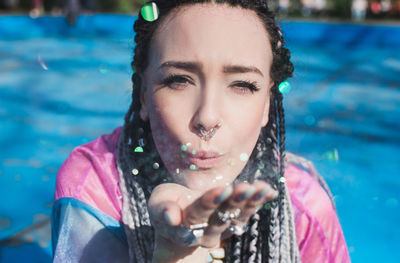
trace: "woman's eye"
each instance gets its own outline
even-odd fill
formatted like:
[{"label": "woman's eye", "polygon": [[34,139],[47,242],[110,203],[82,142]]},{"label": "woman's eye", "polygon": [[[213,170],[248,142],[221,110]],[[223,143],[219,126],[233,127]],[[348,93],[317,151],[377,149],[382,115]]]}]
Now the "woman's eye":
[{"label": "woman's eye", "polygon": [[162,84],[172,89],[182,89],[188,86],[189,85],[194,83],[188,76],[178,75],[170,75],[162,81]]},{"label": "woman's eye", "polygon": [[252,93],[257,92],[259,89],[256,84],[255,82],[243,81],[238,81],[233,83],[232,82],[231,86],[233,89],[241,94]]}]

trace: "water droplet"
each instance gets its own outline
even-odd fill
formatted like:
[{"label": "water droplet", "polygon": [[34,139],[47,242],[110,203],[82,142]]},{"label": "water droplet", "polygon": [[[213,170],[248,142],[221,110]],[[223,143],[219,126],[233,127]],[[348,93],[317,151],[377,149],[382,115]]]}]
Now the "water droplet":
[{"label": "water droplet", "polygon": [[152,22],[158,19],[159,14],[159,10],[156,4],[156,3],[152,2],[154,3],[150,3],[143,6],[141,10],[141,14],[144,20],[149,21],[147,22]]},{"label": "water droplet", "polygon": [[159,165],[156,161],[153,165],[153,169],[159,169],[160,166]]},{"label": "water droplet", "polygon": [[281,93],[284,94],[289,92],[291,88],[290,83],[288,81],[284,81],[281,83],[280,84],[278,88]]},{"label": "water droplet", "polygon": [[272,140],[269,136],[266,140],[267,145],[268,144],[272,144]]},{"label": "water droplet", "polygon": [[265,167],[264,163],[259,163],[258,166],[259,169],[264,169]]},{"label": "water droplet", "polygon": [[178,168],[176,168],[175,173],[178,174],[180,173],[180,169]]},{"label": "water droplet", "polygon": [[134,175],[138,175],[139,172],[136,168],[132,170],[132,174]]},{"label": "water droplet", "polygon": [[248,159],[249,158],[247,153],[241,153],[240,156],[240,160],[244,162],[246,162]]},{"label": "water droplet", "polygon": [[187,150],[187,146],[186,145],[182,145],[181,147],[181,151],[185,151],[184,152]]},{"label": "water droplet", "polygon": [[224,179],[223,178],[223,176],[221,175],[217,175],[215,179],[218,180]]},{"label": "water droplet", "polygon": [[186,156],[184,153],[181,153],[180,156],[183,160]]},{"label": "water droplet", "polygon": [[190,147],[192,145],[189,141],[186,145],[188,147]]},{"label": "water droplet", "polygon": [[193,198],[192,197],[191,195],[187,195],[187,199],[189,200]]},{"label": "water droplet", "polygon": [[194,149],[192,152],[192,155],[195,155],[196,153],[196,151]]},{"label": "water droplet", "polygon": [[189,170],[196,170],[197,168],[198,167],[194,164],[191,164],[189,168],[191,169]]},{"label": "water droplet", "polygon": [[279,181],[282,183],[285,183],[286,182],[286,178],[284,177],[280,177]]},{"label": "water droplet", "polygon": [[143,152],[143,148],[139,146],[140,147],[136,147],[134,150],[134,152]]}]

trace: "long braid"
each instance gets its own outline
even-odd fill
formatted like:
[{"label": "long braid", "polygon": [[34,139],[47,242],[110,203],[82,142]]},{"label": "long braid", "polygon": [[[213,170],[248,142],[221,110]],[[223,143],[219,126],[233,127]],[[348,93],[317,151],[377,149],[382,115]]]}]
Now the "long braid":
[{"label": "long braid", "polygon": [[258,213],[255,213],[252,217],[250,221],[250,230],[251,236],[250,234],[251,240],[249,243],[249,247],[248,260],[247,262],[256,262],[257,254],[258,250],[257,252],[258,232],[259,234],[258,227],[258,223],[260,219],[260,217]]},{"label": "long braid", "polygon": [[[290,262],[295,262],[300,260],[299,252],[297,248],[294,218],[291,204],[290,203],[290,198],[288,190],[284,176],[285,163],[286,159],[285,144],[285,126],[284,117],[283,96],[278,90],[276,93],[277,105],[279,120],[279,136],[280,152],[281,182],[280,180],[281,187],[280,191],[283,191],[284,196],[282,204],[282,208],[284,212],[281,220],[285,224],[282,230],[285,231],[284,236],[283,244],[284,246],[282,250],[285,256],[287,251],[291,253],[286,257],[290,257]],[[286,258],[283,262],[288,262]]]},{"label": "long braid", "polygon": [[286,193],[284,171],[285,140],[284,114],[282,104],[282,97],[281,93],[275,88],[271,91],[273,91],[276,105],[276,109],[278,117],[277,122],[278,126],[279,154],[279,177],[278,186],[279,192],[278,201],[279,199],[278,207],[279,205],[278,214],[279,220],[281,225],[280,228],[279,240],[280,250],[280,262],[290,262],[287,252],[289,248],[289,236],[288,238],[289,228],[288,221],[286,211],[287,202],[286,197]]},{"label": "long braid", "polygon": [[120,181],[120,185],[121,191],[123,195],[123,202],[122,219],[125,224],[125,230],[127,238],[129,248],[130,262],[145,262],[145,253],[141,239],[140,230],[139,214],[137,210],[137,206],[136,201],[137,197],[132,189],[133,185],[127,182],[126,178],[129,180],[125,175],[128,169],[126,159],[126,157],[123,144],[121,142],[125,138],[123,130],[120,139],[119,156],[118,156],[120,167],[119,166]]}]

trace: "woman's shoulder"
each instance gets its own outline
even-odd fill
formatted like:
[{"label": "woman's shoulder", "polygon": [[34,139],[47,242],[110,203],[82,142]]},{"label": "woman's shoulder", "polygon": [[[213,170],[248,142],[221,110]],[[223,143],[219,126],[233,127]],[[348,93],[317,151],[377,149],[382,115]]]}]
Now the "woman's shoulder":
[{"label": "woman's shoulder", "polygon": [[292,154],[288,154],[288,164],[285,169],[285,176],[293,208],[294,217],[296,228],[296,236],[303,262],[350,262],[346,244],[329,188],[323,179],[315,169],[314,165],[309,161],[301,157]]},{"label": "woman's shoulder", "polygon": [[116,128],[112,134],[103,135],[91,142],[77,147],[74,149],[58,171],[57,178],[55,196],[55,200],[65,197],[70,197],[75,198],[86,203],[120,221],[121,201],[121,197],[120,190],[118,186],[119,178],[116,162],[116,157],[117,145],[121,128]]},{"label": "woman's shoulder", "polygon": [[[310,211],[314,214],[324,214],[325,210],[335,210],[335,207],[332,195],[328,186],[323,178],[316,170],[312,162],[300,156],[295,155],[291,153],[287,153],[286,158],[287,165],[285,168],[285,176],[290,195],[293,200],[296,207],[299,205]],[[296,202],[301,202],[297,204]]]}]

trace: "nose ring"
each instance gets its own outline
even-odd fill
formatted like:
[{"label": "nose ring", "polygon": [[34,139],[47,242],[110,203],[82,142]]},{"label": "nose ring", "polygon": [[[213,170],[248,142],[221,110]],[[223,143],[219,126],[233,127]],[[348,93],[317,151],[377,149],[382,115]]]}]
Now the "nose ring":
[{"label": "nose ring", "polygon": [[210,140],[215,134],[216,132],[216,128],[214,127],[209,130],[206,130],[202,125],[199,130],[200,131],[200,135],[201,139],[205,140],[206,141]]}]

